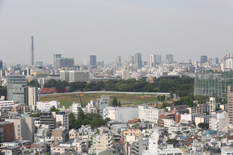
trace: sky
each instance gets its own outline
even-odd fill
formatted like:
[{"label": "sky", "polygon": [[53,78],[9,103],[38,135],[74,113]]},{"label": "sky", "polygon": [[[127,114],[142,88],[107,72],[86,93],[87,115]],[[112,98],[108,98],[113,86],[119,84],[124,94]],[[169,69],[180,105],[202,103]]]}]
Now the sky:
[{"label": "sky", "polygon": [[74,58],[76,63],[82,64],[84,59],[88,59],[89,55],[97,55],[97,61],[103,60],[108,63],[116,60],[117,56],[121,56],[123,61],[128,60],[128,55],[133,55],[138,52],[142,54],[142,60],[148,61],[150,54],[161,54],[163,59],[166,54],[173,54],[176,61],[185,62],[189,59],[194,60],[200,60],[200,55],[206,55],[212,58],[217,57],[221,58],[230,52],[233,55],[233,0],[227,0],[221,1],[217,0],[0,0],[0,59],[7,64],[19,63],[24,64],[30,64],[31,60],[31,36],[34,36],[34,43],[35,61],[42,61],[46,64],[53,64],[53,54],[62,54],[63,57]]}]

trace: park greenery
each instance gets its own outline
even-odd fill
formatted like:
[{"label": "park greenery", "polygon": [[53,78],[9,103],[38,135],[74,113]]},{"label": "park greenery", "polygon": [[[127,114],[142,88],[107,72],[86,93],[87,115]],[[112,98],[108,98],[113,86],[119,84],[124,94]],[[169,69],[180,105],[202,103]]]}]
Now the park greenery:
[{"label": "park greenery", "polygon": [[174,139],[169,139],[165,142],[167,142],[167,144],[178,144],[180,142],[178,140]]},{"label": "park greenery", "polygon": [[96,128],[101,126],[103,125],[107,125],[108,121],[110,121],[110,119],[109,118],[103,119],[102,119],[101,115],[97,114],[93,114],[89,113],[85,114],[81,108],[79,108],[78,118],[76,119],[74,115],[75,114],[71,112],[69,115],[69,119],[70,129],[75,128],[73,129],[77,129],[81,127],[81,125],[91,125],[92,128]]},{"label": "park greenery", "polygon": [[53,106],[50,108],[50,112],[58,112],[59,110],[58,108],[57,110],[55,106]]},{"label": "park greenery", "polygon": [[31,82],[27,82],[27,86],[36,87],[41,87],[41,86],[38,81],[34,80],[29,81]]}]

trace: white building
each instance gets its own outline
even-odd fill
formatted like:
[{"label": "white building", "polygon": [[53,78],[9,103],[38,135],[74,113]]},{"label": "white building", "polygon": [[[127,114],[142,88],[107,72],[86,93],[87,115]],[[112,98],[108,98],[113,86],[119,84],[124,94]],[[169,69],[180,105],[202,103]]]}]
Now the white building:
[{"label": "white building", "polygon": [[190,121],[191,123],[195,122],[195,117],[205,116],[207,114],[205,113],[194,113],[188,114],[184,113],[186,114],[181,114],[181,120]]},{"label": "white building", "polygon": [[232,155],[233,153],[233,147],[229,146],[223,146],[225,147],[221,147],[221,155]]},{"label": "white building", "polygon": [[163,119],[164,125],[164,127],[168,127],[173,126],[176,124],[174,120],[172,119]]},{"label": "white building", "polygon": [[229,121],[228,114],[228,113],[224,111],[225,112],[219,113],[218,114],[217,112],[216,117],[213,117],[209,119],[209,128],[213,130],[218,131],[228,132]]},{"label": "white building", "polygon": [[50,111],[50,108],[54,106],[56,109],[59,108],[60,104],[60,102],[56,101],[52,101],[48,102],[37,102],[36,107],[36,109],[42,111],[43,112]]},{"label": "white building", "polygon": [[67,112],[63,111],[60,111],[56,112],[56,122],[62,123],[60,124],[68,130],[69,130],[69,116]]},{"label": "white building", "polygon": [[126,107],[106,107],[103,112],[103,119],[108,118],[110,118],[112,120],[122,122],[128,122],[128,120],[133,120],[134,118],[138,118],[138,108]]},{"label": "white building", "polygon": [[151,68],[155,68],[156,66],[156,62],[157,64],[156,59],[156,55],[155,54],[151,54],[150,56],[149,54],[149,67]]},{"label": "white building", "polygon": [[80,103],[73,103],[69,108],[70,112],[75,113],[73,114],[78,114],[79,110],[79,108],[83,108],[82,107]]},{"label": "white building", "polygon": [[159,114],[161,113],[161,109],[151,107],[145,106],[138,106],[138,118],[144,121],[148,121],[157,123],[158,122]]},{"label": "white building", "polygon": [[198,125],[200,123],[204,123],[202,122],[209,123],[210,118],[217,116],[215,115],[205,115],[203,116],[195,117],[195,124]]},{"label": "white building", "polygon": [[107,107],[109,106],[110,97],[108,96],[103,95],[99,98],[101,99],[97,99],[97,102],[93,100],[92,100],[87,104],[85,108],[83,108],[81,109],[85,112],[83,113],[91,113],[100,114],[103,118],[103,110]]},{"label": "white building", "polygon": [[226,64],[225,68],[230,69],[232,69],[233,71],[233,57],[228,57],[226,60]]}]

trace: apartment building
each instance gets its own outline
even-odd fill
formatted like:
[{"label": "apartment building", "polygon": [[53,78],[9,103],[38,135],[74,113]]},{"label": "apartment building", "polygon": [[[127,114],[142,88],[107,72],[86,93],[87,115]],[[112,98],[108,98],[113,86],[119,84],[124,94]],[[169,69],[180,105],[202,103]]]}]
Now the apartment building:
[{"label": "apartment building", "polygon": [[61,70],[60,72],[60,76],[61,80],[64,80],[70,82],[90,82],[90,73],[89,71],[81,70],[82,71],[78,70]]},{"label": "apartment building", "polygon": [[207,114],[205,113],[192,113],[188,114],[181,114],[181,120],[190,121],[191,123],[195,122],[195,117],[205,116]]},{"label": "apartment building", "polygon": [[22,139],[26,140],[30,140],[32,143],[34,140],[34,138],[35,126],[33,118],[29,117],[21,117],[23,118],[10,119],[6,119],[6,121],[14,123],[14,131],[15,139],[18,140]]},{"label": "apartment building", "polygon": [[38,101],[38,88],[36,87],[28,87],[24,88],[24,96],[25,104],[28,106],[30,106],[31,110],[36,110],[36,104]]},{"label": "apartment building", "polygon": [[79,110],[79,108],[83,108],[82,107],[80,103],[73,103],[69,108],[70,112],[75,113],[73,114],[78,114]]},{"label": "apartment building", "polygon": [[209,112],[210,111],[209,108],[209,104],[207,103],[205,104],[198,104],[197,107],[190,107],[186,108],[189,110],[189,113],[200,113]]}]

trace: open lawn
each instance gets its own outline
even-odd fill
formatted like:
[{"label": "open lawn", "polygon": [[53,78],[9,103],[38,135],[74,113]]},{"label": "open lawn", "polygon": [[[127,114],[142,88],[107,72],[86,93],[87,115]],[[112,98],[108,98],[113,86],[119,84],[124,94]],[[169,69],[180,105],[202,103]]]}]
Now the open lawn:
[{"label": "open lawn", "polygon": [[[114,96],[116,97],[118,102],[121,101],[121,105],[123,106],[130,105],[136,105],[145,103],[145,99],[143,95],[141,94],[125,94],[103,93],[80,93],[80,96],[83,104],[85,105],[91,100],[97,100],[98,97],[99,99],[101,95],[106,95],[110,96],[110,106]],[[64,107],[69,108],[70,104],[71,106],[73,102],[80,103],[80,100],[78,94],[51,94],[53,95],[41,96],[39,97],[39,101],[50,101],[55,100],[59,101],[61,105],[66,106]],[[145,96],[148,104],[149,103],[158,102],[157,97],[159,95],[155,94],[146,94]]]}]

